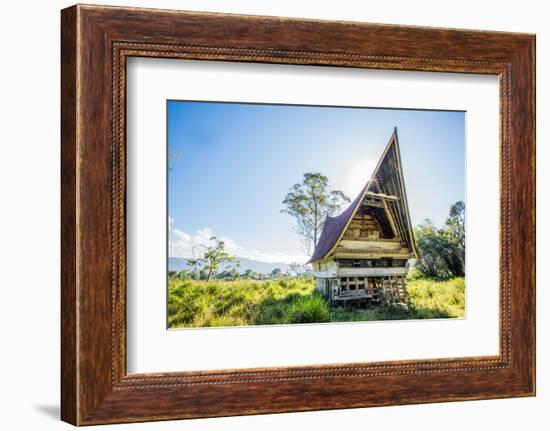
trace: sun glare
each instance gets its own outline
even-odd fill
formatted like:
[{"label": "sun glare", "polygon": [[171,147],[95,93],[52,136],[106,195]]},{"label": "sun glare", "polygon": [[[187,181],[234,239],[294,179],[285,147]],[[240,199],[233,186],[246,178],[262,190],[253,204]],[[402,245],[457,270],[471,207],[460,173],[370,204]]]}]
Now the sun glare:
[{"label": "sun glare", "polygon": [[355,162],[351,167],[347,175],[346,186],[346,192],[352,200],[358,193],[359,193],[369,179],[373,171],[376,166],[376,160],[368,158],[364,158]]}]

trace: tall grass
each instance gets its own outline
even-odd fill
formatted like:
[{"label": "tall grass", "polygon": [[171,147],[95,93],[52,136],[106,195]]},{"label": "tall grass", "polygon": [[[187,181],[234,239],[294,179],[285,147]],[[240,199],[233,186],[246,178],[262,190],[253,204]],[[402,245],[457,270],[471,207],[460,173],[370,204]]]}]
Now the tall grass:
[{"label": "tall grass", "polygon": [[264,281],[243,280],[231,281],[213,281],[209,282],[169,279],[168,313],[168,322],[170,328],[190,327],[236,326],[300,323],[312,323],[402,319],[416,319],[450,317],[462,317],[464,313],[464,279],[436,280],[417,278],[409,281],[408,289],[410,302],[408,308],[371,306],[365,309],[357,309],[331,308],[328,302],[316,292],[314,280],[296,279],[288,279]]},{"label": "tall grass", "polygon": [[444,280],[425,278],[416,278],[408,282],[408,290],[411,306],[411,310],[416,314],[415,318],[464,317],[465,307],[465,287],[464,278],[458,277]]}]

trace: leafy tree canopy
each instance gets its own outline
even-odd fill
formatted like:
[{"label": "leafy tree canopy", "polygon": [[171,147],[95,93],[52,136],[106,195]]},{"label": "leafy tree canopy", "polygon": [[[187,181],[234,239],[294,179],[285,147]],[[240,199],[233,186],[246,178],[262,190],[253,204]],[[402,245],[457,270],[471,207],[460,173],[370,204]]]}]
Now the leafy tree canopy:
[{"label": "leafy tree canopy", "polygon": [[459,201],[451,206],[449,214],[444,226],[440,229],[436,228],[429,219],[415,228],[415,235],[419,256],[417,264],[418,269],[426,276],[432,276],[446,277],[451,276],[462,277],[465,273],[465,205],[463,201]]},{"label": "leafy tree canopy", "polygon": [[332,190],[327,177],[319,173],[305,173],[302,182],[294,184],[289,190],[283,202],[284,208],[281,212],[286,213],[294,217],[297,223],[296,229],[297,233],[301,236],[307,253],[311,255],[319,239],[326,217],[333,215],[341,210],[343,205],[350,202],[350,198],[345,195],[341,190]]}]

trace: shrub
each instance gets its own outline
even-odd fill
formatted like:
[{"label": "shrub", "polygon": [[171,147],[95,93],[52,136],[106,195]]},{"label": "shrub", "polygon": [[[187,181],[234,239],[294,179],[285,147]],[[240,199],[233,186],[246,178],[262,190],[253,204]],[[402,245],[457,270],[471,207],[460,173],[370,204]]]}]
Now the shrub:
[{"label": "shrub", "polygon": [[262,303],[258,317],[255,324],[259,325],[274,324],[281,324],[285,323],[285,316],[289,305],[277,300],[270,299],[263,302]]},{"label": "shrub", "polygon": [[330,312],[326,300],[318,295],[314,295],[301,298],[292,303],[284,319],[289,323],[321,323],[330,321]]}]

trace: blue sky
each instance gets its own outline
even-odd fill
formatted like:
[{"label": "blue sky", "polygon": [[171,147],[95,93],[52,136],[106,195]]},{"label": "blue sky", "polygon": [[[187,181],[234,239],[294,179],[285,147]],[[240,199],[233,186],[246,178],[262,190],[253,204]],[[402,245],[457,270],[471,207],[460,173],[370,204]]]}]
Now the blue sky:
[{"label": "blue sky", "polygon": [[369,178],[395,126],[398,130],[401,153],[412,221],[416,225],[429,217],[437,226],[443,224],[451,204],[465,198],[465,112],[305,106],[167,101],[168,147],[179,154],[179,158],[169,161],[170,169],[168,176],[169,256],[188,257],[197,251],[196,244],[206,243],[211,235],[225,239],[228,250],[240,256],[269,262],[307,260],[300,239],[294,231],[295,221],[291,216],[281,213],[282,202],[289,188],[301,179],[305,172],[320,172],[328,177],[333,188],[342,190],[353,200]]}]

